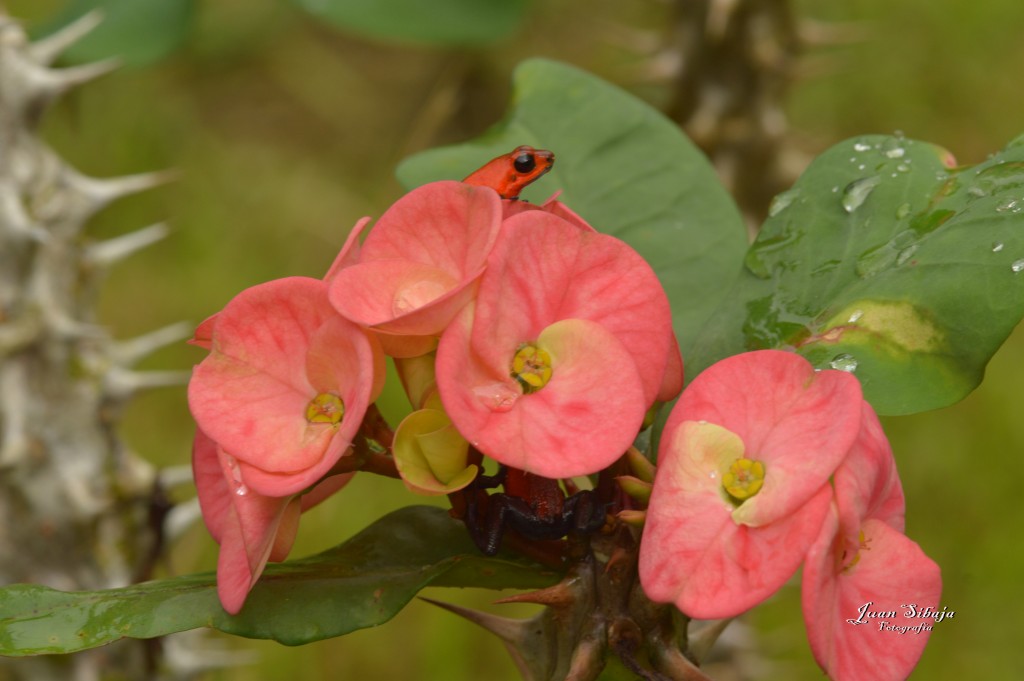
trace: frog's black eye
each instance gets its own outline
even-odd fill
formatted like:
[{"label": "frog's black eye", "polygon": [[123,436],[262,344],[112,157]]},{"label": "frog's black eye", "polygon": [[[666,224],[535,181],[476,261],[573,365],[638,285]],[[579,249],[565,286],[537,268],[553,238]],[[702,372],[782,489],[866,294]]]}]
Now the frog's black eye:
[{"label": "frog's black eye", "polygon": [[523,174],[528,173],[534,170],[536,166],[536,162],[534,154],[529,152],[523,152],[516,156],[514,160],[514,167],[517,172]]}]

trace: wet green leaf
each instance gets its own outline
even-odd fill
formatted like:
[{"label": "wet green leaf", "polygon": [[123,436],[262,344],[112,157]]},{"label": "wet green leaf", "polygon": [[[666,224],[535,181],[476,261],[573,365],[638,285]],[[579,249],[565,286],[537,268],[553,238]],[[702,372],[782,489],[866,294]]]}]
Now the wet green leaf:
[{"label": "wet green leaf", "polygon": [[1024,314],[1024,145],[1014,144],[977,166],[949,169],[949,153],[932,145],[899,137],[869,136],[843,142],[816,159],[792,189],[779,197],[746,260],[746,270],[697,347],[701,365],[748,348],[792,348],[820,368],[853,370],[863,384],[866,397],[881,414],[906,414],[949,405],[966,396],[982,379],[985,365]]},{"label": "wet green leaf", "polygon": [[66,60],[76,63],[96,61],[117,56],[125,65],[144,66],[162,59],[180,47],[187,37],[195,10],[195,0],[72,0],[53,22],[43,28],[41,35],[52,33],[93,10],[101,10],[103,21],[85,37],[70,47],[63,56]]},{"label": "wet green leaf", "polygon": [[16,585],[0,589],[0,654],[9,656],[72,652],[106,644],[124,637],[149,638],[200,627],[211,627],[240,636],[273,639],[290,646],[341,635],[388,621],[426,585],[493,588],[541,588],[557,582],[560,576],[527,562],[481,556],[469,539],[464,527],[439,508],[412,505],[389,514],[339,546],[309,558],[269,565],[238,616],[227,615],[218,603],[214,573],[197,574],[104,591],[66,593],[35,585]]},{"label": "wet green leaf", "polygon": [[502,0],[498,2],[482,2],[476,0],[371,0],[291,0],[314,16],[330,24],[374,38],[402,42],[422,43],[446,46],[487,44],[508,36],[520,25],[529,4],[526,0]]},{"label": "wet green leaf", "polygon": [[535,59],[522,63],[515,71],[512,105],[504,121],[483,136],[467,144],[428,151],[409,158],[398,169],[398,177],[408,189],[438,179],[461,179],[489,160],[523,144],[551,150],[557,155],[554,169],[523,194],[527,198],[541,201],[556,190],[563,190],[561,200],[600,231],[620,237],[638,251],[656,271],[672,303],[676,332],[686,359],[696,333],[739,272],[747,241],[742,217],[705,158],[671,121],[635,97],[581,70],[549,60]]}]

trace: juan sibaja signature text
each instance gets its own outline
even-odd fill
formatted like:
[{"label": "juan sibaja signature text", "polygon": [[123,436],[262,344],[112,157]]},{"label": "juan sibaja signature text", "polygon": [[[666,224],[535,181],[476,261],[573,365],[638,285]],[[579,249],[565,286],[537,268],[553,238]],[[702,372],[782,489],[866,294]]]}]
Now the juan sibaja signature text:
[{"label": "juan sibaja signature text", "polygon": [[856,625],[876,623],[880,631],[892,631],[898,633],[919,633],[933,630],[930,622],[920,622],[915,625],[908,625],[897,624],[892,621],[901,616],[906,619],[932,620],[936,623],[955,617],[955,611],[943,606],[939,609],[935,609],[930,606],[920,607],[916,604],[901,604],[902,612],[891,610],[871,610],[874,601],[865,602],[858,610],[856,619],[846,619],[849,624]]}]

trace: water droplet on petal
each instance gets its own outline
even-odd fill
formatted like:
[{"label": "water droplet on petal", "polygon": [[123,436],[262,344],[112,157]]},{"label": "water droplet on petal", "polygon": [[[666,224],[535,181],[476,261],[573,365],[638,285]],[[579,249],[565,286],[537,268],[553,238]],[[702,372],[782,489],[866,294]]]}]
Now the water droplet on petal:
[{"label": "water droplet on petal", "polygon": [[229,481],[236,495],[241,496],[248,494],[248,487],[245,485],[239,465],[237,461],[234,457],[227,455],[226,462],[230,476]]},{"label": "water droplet on petal", "polygon": [[999,252],[1003,250],[1004,246],[1005,245],[1001,242],[994,242],[992,246],[992,252]]},{"label": "water droplet on petal", "polygon": [[507,412],[512,409],[518,399],[522,396],[522,392],[505,383],[497,382],[490,384],[484,385],[473,388],[473,393],[482,404],[492,411],[499,413]]},{"label": "water droplet on petal", "polygon": [[831,360],[830,365],[833,369],[851,373],[857,369],[858,365],[858,361],[851,355],[847,353],[842,353],[837,355]]},{"label": "water droplet on petal", "polygon": [[392,304],[392,313],[396,316],[407,314],[426,305],[445,294],[448,289],[442,282],[428,280],[423,280],[406,285],[395,292]]},{"label": "water droplet on petal", "polygon": [[881,178],[877,176],[872,176],[852,181],[843,191],[841,202],[844,209],[847,213],[852,213],[860,207],[865,201],[873,189],[881,182]]},{"label": "water droplet on petal", "polygon": [[1020,259],[1015,261],[1011,265],[1011,270],[1015,273],[1019,273],[1024,270],[1024,259]]}]

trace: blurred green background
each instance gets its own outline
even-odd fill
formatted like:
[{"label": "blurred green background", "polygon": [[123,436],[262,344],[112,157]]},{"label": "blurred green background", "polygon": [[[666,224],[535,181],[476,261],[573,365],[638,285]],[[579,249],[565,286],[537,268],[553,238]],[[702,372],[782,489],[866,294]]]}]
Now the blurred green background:
[{"label": "blurred green background", "polygon": [[[651,0],[551,0],[529,4],[522,25],[506,38],[480,47],[428,48],[378,41],[326,26],[278,0],[210,0],[197,2],[184,42],[160,62],[120,70],[66,97],[44,122],[47,139],[85,173],[104,176],[173,168],[181,177],[170,186],[120,202],[95,220],[90,236],[104,238],[167,219],[173,235],[114,270],[102,294],[99,317],[122,338],[180,320],[200,321],[244,288],[281,275],[322,276],[357,218],[378,214],[402,193],[391,171],[408,153],[474,136],[499,119],[506,105],[511,67],[527,56],[548,56],[581,66],[659,105],[666,100],[665,85],[651,78],[651,65],[669,20],[670,3]],[[1018,79],[1024,65],[1024,4],[1014,0],[937,3],[924,0],[850,0],[827,7],[805,0],[794,4],[799,18],[842,24],[850,43],[806,48],[787,105],[793,147],[810,155],[853,134],[902,132],[947,147],[964,163],[976,163],[1024,131],[1024,97]],[[886,420],[908,498],[907,531],[944,570],[943,602],[957,617],[937,625],[913,679],[1024,679],[1017,615],[1024,561],[1019,531],[1024,522],[1018,495],[1024,432],[1020,395],[1024,379],[1024,334],[1018,331],[992,361],[984,385],[960,404],[936,412]],[[208,673],[210,679],[517,679],[501,643],[440,610],[416,601],[384,627],[296,649],[210,634],[211,641],[249,655],[248,664]],[[737,678],[821,679],[806,645],[796,583],[743,619],[754,628],[754,650],[737,652]],[[295,556],[337,544],[382,513],[415,500],[393,482],[360,475],[344,493],[305,516]],[[159,465],[187,465],[192,431],[183,388],[142,395],[125,414],[123,434],[134,449]],[[175,574],[214,567],[216,546],[198,526],[179,544],[164,570]],[[66,4],[57,0],[7,0],[8,11],[33,26],[46,26]],[[148,368],[187,368],[203,356],[199,350],[181,345],[148,359]],[[433,589],[428,596],[483,607],[495,595]],[[392,417],[400,415],[403,401],[391,393],[384,407]],[[527,612],[503,606],[511,616]]]}]

